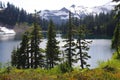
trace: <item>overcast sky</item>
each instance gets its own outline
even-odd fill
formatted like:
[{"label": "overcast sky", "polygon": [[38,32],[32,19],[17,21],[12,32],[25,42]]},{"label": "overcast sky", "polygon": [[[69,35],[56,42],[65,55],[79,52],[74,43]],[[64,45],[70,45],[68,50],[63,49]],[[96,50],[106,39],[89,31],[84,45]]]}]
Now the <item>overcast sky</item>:
[{"label": "overcast sky", "polygon": [[70,8],[70,6],[74,4],[78,6],[79,4],[79,6],[82,5],[87,7],[91,7],[103,5],[113,0],[0,0],[1,1],[6,3],[9,2],[15,5],[16,6],[17,6],[26,10],[28,11],[26,12],[34,12],[35,8],[37,11],[41,10],[50,9],[48,10],[53,10],[58,9],[56,10],[63,8],[63,7]]}]

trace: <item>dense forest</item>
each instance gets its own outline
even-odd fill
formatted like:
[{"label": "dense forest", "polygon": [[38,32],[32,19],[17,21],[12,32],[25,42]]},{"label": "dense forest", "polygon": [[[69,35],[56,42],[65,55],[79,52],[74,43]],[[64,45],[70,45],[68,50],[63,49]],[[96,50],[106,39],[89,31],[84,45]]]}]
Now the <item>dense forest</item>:
[{"label": "dense forest", "polygon": [[[8,28],[13,29],[14,28],[16,24],[27,23],[28,25],[32,25],[35,19],[34,18],[33,14],[31,13],[27,13],[23,8],[21,9],[17,7],[12,4],[9,3],[9,1],[5,7],[5,4],[1,2],[0,3],[0,9],[1,7],[0,14],[0,24],[7,27]],[[40,23],[38,23],[42,25],[42,23],[46,23],[47,23],[47,21],[43,19],[42,21],[40,18],[36,19],[40,22],[42,22]]]},{"label": "dense forest", "polygon": [[[73,18],[74,29],[75,27],[76,29],[79,25],[83,25],[86,26],[88,30],[89,30],[91,34],[89,34],[89,37],[91,35],[91,38],[97,38],[97,37],[101,38],[99,37],[103,38],[107,37],[111,38],[113,35],[113,34],[115,27],[117,21],[114,19],[115,12],[113,11],[109,12],[111,13],[101,13],[98,15],[88,15],[83,19]],[[67,30],[65,26],[69,25],[66,23],[67,24],[62,24],[61,27],[60,27],[63,32],[63,35],[65,33],[66,35]]]},{"label": "dense forest", "polygon": [[19,8],[14,6],[14,5],[9,3],[8,1],[7,6],[8,7],[3,6],[6,4],[4,4],[1,2],[0,1],[0,5],[2,9],[0,12],[0,23],[4,25],[8,25],[9,27],[7,28],[12,28],[12,30],[15,24],[16,26],[16,23],[21,23],[26,22],[30,24],[34,21],[33,20],[32,14],[28,14],[24,9],[19,9]]},{"label": "dense forest", "polygon": [[[115,21],[114,18],[115,13],[116,12],[112,11],[109,13],[102,13],[95,15],[87,15],[85,18],[81,19],[76,18],[72,18],[72,23],[73,21],[74,28],[76,28],[80,25],[84,25],[88,28],[87,29],[92,33],[87,36],[90,38],[94,38],[98,37],[105,38],[111,38],[113,34],[115,27],[114,27],[116,23],[116,19]],[[0,11],[0,24],[7,25],[9,25],[5,27],[11,28],[13,29],[17,23],[27,23],[29,25],[33,24],[34,20],[34,17],[32,13],[27,13],[24,9],[20,9],[17,7],[16,7],[12,4],[9,3],[9,1],[5,7],[5,4],[1,2],[0,1],[0,6],[3,10]],[[67,23],[59,24],[55,24],[57,30],[63,31],[61,32],[64,34],[68,33],[67,32],[68,21],[65,22]],[[39,16],[38,18],[39,25],[41,25],[42,30],[47,31],[49,23],[49,21],[44,19],[41,19]],[[39,15],[39,11],[38,14]]]}]

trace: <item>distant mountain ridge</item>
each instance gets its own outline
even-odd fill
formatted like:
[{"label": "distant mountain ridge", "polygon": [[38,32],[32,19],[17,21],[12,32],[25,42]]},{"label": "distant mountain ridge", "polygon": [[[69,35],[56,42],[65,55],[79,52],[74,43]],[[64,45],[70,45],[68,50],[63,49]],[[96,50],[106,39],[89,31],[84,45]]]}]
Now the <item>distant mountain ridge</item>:
[{"label": "distant mountain ridge", "polygon": [[90,8],[82,6],[78,6],[74,5],[71,6],[71,9],[67,9],[68,8],[63,7],[62,9],[58,10],[44,10],[40,11],[40,13],[39,14],[42,19],[50,20],[51,19],[57,24],[64,22],[67,20],[68,20],[69,16],[69,11],[71,10],[72,14],[72,16],[79,18],[83,18],[87,15],[95,15],[101,13],[108,13],[112,11],[110,10],[113,10],[115,5],[116,4],[114,4],[111,2],[110,2],[106,4],[101,6],[97,6]]}]

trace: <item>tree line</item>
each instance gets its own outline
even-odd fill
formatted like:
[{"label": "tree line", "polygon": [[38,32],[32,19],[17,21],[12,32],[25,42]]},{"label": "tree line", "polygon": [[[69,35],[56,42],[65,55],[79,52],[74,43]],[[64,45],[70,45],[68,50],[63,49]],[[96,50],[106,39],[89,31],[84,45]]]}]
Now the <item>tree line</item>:
[{"label": "tree line", "polygon": [[2,6],[5,5],[4,3],[0,2],[0,5],[3,10],[0,11],[0,23],[4,25],[9,25],[6,27],[13,29],[14,25],[16,25],[16,23],[21,23],[26,22],[30,24],[33,23],[33,18],[32,14],[28,14],[24,9],[19,9],[19,8],[14,6],[14,5],[9,3],[8,1],[7,6]]},{"label": "tree line", "polygon": [[[39,68],[49,69],[53,68],[57,65],[59,65],[61,70],[64,72],[70,70],[72,70],[73,64],[79,61],[81,62],[80,65],[81,68],[83,68],[91,66],[87,64],[86,60],[90,57],[87,52],[89,49],[89,45],[91,42],[92,41],[87,41],[86,42],[85,37],[87,33],[87,29],[83,26],[80,26],[80,24],[78,29],[74,29],[73,26],[73,22],[71,18],[71,12],[69,12],[69,25],[68,34],[66,40],[63,42],[67,43],[63,46],[65,49],[65,51],[61,51],[60,49],[59,42],[56,38],[56,33],[55,26],[52,20],[49,21],[49,26],[48,31],[47,42],[46,49],[42,49],[40,45],[40,44],[42,40],[41,34],[41,30],[38,24],[37,25],[37,20],[34,21],[33,27],[30,28],[33,28],[29,30],[24,33],[23,36],[22,40],[20,44],[17,48],[13,50],[11,58],[12,60],[11,59],[12,66],[14,66],[19,69],[24,68],[22,69],[33,68],[35,69],[41,67]],[[77,37],[77,41],[75,42],[73,35],[76,35],[73,33],[76,33]],[[36,14],[35,15],[36,17]],[[65,56],[62,56],[63,55]]]},{"label": "tree line", "polygon": [[[73,19],[74,28],[78,27],[78,25],[85,25],[87,29],[92,33],[88,35],[87,38],[98,38],[96,37],[101,38],[99,37],[103,38],[101,37],[106,38],[107,37],[112,38],[114,32],[115,26],[117,22],[114,18],[115,13],[116,12],[112,11],[109,13],[102,13],[95,15],[88,15],[86,16],[82,19],[75,18],[73,15],[72,21]],[[68,25],[68,21],[66,24],[61,24],[61,27],[60,28],[64,35],[65,33],[66,35],[67,30],[67,27],[66,26]]]},{"label": "tree line", "polygon": [[[109,12],[111,13],[102,13],[95,15],[88,15],[82,19],[80,19],[72,17],[73,25],[74,23],[74,28],[78,27],[78,25],[85,25],[87,29],[89,29],[90,30],[92,34],[88,35],[87,37],[91,36],[91,38],[101,37],[101,36],[107,38],[105,37],[110,37],[110,39],[113,35],[115,27],[114,26],[116,25],[117,21],[113,18],[115,14],[114,11]],[[33,14],[29,13],[27,13],[24,9],[20,9],[12,4],[11,4],[8,2],[6,7],[4,3],[0,2],[0,7],[4,9],[0,11],[0,24],[9,25],[6,27],[13,29],[16,24],[23,23],[25,22],[29,24],[30,25],[32,25],[34,22],[34,18]],[[63,23],[64,24],[56,24],[54,23],[55,26],[57,30],[63,31],[61,32],[64,34],[68,33],[67,32],[68,25],[69,19],[68,21]],[[49,21],[44,19],[41,19],[39,16],[38,18],[38,24],[41,25],[42,30],[47,31],[49,23]]]},{"label": "tree line", "polygon": [[[27,23],[28,25],[32,25],[34,22],[34,15],[31,13],[27,13],[26,10],[22,9],[24,8],[21,9],[8,2],[6,6],[5,5],[5,4],[0,1],[0,9],[1,7],[0,14],[0,24],[4,26],[4,25],[8,28],[13,29],[14,28],[16,24]],[[43,20],[38,17],[37,16],[38,19],[36,20],[40,21],[37,23],[40,24],[45,27],[41,27],[45,30],[48,30],[46,28],[48,25],[48,21],[44,19]]]}]

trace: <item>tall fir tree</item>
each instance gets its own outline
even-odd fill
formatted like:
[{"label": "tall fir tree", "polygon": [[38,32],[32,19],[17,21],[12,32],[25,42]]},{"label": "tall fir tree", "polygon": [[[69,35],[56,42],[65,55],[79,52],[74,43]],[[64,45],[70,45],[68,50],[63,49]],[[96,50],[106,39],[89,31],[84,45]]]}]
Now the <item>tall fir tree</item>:
[{"label": "tall fir tree", "polygon": [[116,49],[118,56],[120,56],[119,50],[120,48],[120,21],[116,26],[112,40],[112,48]]},{"label": "tall fir tree", "polygon": [[[32,29],[34,30],[30,31],[30,30],[25,32],[23,35],[22,41],[20,45],[21,46],[16,49],[18,50],[13,50],[12,54],[11,58],[12,56],[12,65],[17,67],[18,68],[34,68],[43,67],[44,61],[44,57],[39,46],[41,41],[41,35],[40,26],[38,26],[37,22],[35,19],[34,26]],[[35,16],[36,18],[36,14],[35,12]],[[17,61],[14,61],[15,60]]]},{"label": "tall fir tree", "polygon": [[75,53],[75,48],[74,50],[75,44],[73,36],[73,33],[72,28],[73,30],[72,23],[71,12],[69,10],[69,21],[68,34],[66,41],[65,39],[66,44],[64,46],[66,54],[67,61],[70,68],[72,68],[72,64],[74,61],[73,56],[75,55],[74,51]]},{"label": "tall fir tree", "polygon": [[22,42],[20,43],[20,47],[17,47],[16,51],[15,49],[13,50],[11,58],[12,58],[12,65],[15,66],[20,69],[21,68],[27,68],[29,65],[28,66],[29,62],[29,58],[28,60],[29,56],[28,57],[29,53],[29,37],[28,39],[29,35],[28,32],[25,32],[22,38]]},{"label": "tall fir tree", "polygon": [[[116,26],[114,32],[113,38],[112,41],[112,48],[115,48],[119,57],[120,57],[119,48],[120,50],[120,4],[118,4],[115,8],[116,13],[115,17],[116,23],[117,21]],[[119,0],[118,0],[114,0],[112,1],[119,2]]]},{"label": "tall fir tree", "polygon": [[21,54],[21,57],[18,58],[20,59],[19,62],[21,62],[22,67],[21,65],[22,68],[27,68],[28,65],[29,67],[28,63],[29,65],[28,61],[29,63],[28,57],[29,59],[29,32],[26,31],[23,36],[23,37],[22,41],[20,45],[21,45],[19,49],[19,53]]},{"label": "tall fir tree", "polygon": [[60,43],[56,40],[56,33],[54,24],[52,20],[51,19],[49,23],[48,34],[48,39],[46,49],[46,56],[47,68],[50,69],[54,67],[54,66],[58,64],[58,61],[60,61],[60,56],[59,58],[60,52],[58,44]]},{"label": "tall fir tree", "polygon": [[88,58],[92,58],[88,55],[87,51],[89,50],[89,45],[91,42],[92,41],[87,41],[85,38],[85,37],[88,32],[88,31],[85,26],[80,26],[77,31],[77,38],[76,49],[78,49],[78,52],[76,56],[78,58],[76,58],[78,62],[79,60],[81,64],[80,65],[80,66],[83,70],[85,65],[87,67],[91,66],[89,64],[88,65],[86,60],[88,60]]},{"label": "tall fir tree", "polygon": [[38,26],[37,22],[36,18],[37,20],[36,16],[37,18],[37,14],[35,11],[35,19],[33,31],[31,33],[31,68],[36,68],[44,66],[43,65],[43,61],[44,61],[42,52],[40,51],[40,47],[39,46],[41,42],[42,36],[40,28],[40,26]]}]

